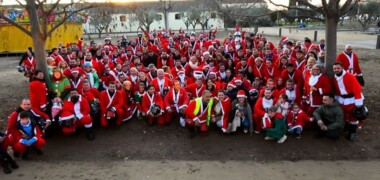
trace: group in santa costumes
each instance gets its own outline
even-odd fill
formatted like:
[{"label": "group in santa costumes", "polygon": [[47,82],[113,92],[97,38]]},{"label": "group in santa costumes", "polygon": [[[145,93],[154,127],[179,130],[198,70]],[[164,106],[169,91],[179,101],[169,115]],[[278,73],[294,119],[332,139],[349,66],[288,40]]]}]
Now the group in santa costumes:
[{"label": "group in santa costumes", "polygon": [[[60,118],[66,120],[70,117],[75,116],[78,122],[83,122],[78,126],[90,126],[88,118],[92,115],[88,111],[98,100],[100,108],[101,125],[105,127],[114,122],[118,126],[122,122],[133,118],[135,114],[142,115],[147,118],[150,125],[156,121],[161,125],[170,123],[175,116],[179,116],[181,125],[189,127],[192,135],[198,130],[205,136],[211,121],[215,124],[224,132],[234,132],[238,126],[243,126],[244,130],[258,133],[265,129],[274,128],[267,125],[279,119],[276,114],[269,115],[269,109],[274,105],[280,106],[279,111],[284,115],[297,117],[301,114],[311,115],[316,108],[322,105],[322,95],[331,93],[332,88],[328,78],[321,67],[315,64],[316,60],[312,58],[306,62],[305,55],[312,55],[318,48],[307,39],[301,47],[293,47],[286,37],[281,39],[280,47],[276,49],[273,44],[260,35],[252,36],[247,40],[243,33],[238,26],[234,36],[227,37],[221,48],[218,48],[219,42],[214,38],[215,34],[200,34],[198,37],[194,34],[182,39],[174,37],[171,32],[158,33],[156,38],[146,32],[130,44],[126,43],[124,49],[119,53],[120,45],[114,46],[110,43],[110,39],[106,39],[106,45],[91,46],[83,61],[83,70],[74,59],[67,59],[66,50],[59,53],[56,48],[51,56],[57,61],[70,61],[70,68],[65,68],[64,73],[70,81],[69,86],[62,75],[55,77],[50,89],[59,95],[70,86],[77,89],[79,93],[79,100],[69,98],[64,104]],[[356,54],[352,52],[352,46],[346,46],[345,51],[337,57],[337,61],[342,63],[343,73],[336,73],[335,84],[337,99],[341,103],[348,121],[350,136],[354,136],[357,123],[354,119],[351,112],[353,107],[362,105],[361,87],[356,89],[356,81],[352,82],[352,77],[359,79],[361,72]],[[45,113],[47,104],[46,89],[42,77],[31,82],[30,93],[33,110],[39,113]],[[298,104],[302,111],[293,111],[288,107],[294,104]],[[291,127],[304,126],[297,123]],[[300,133],[299,128],[291,132]],[[268,138],[282,139],[278,136]],[[83,83],[87,85],[83,90]],[[99,93],[96,89],[103,90]]]}]

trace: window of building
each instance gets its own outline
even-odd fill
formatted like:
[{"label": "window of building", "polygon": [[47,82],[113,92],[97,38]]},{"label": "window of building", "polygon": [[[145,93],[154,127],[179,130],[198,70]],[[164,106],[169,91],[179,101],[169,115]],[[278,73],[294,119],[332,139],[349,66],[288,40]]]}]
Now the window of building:
[{"label": "window of building", "polygon": [[125,15],[121,15],[120,17],[120,21],[123,22],[127,21],[126,20],[126,16]]},{"label": "window of building", "polygon": [[217,18],[217,16],[216,12],[212,12],[211,15],[211,19],[213,19]]},{"label": "window of building", "polygon": [[180,20],[181,19],[181,15],[178,13],[176,14],[175,15],[175,20]]}]

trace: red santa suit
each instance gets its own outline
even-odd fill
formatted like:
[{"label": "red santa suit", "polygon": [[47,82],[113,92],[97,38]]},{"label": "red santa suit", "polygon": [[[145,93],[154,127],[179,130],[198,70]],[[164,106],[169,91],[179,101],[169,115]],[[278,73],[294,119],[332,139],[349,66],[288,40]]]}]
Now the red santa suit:
[{"label": "red santa suit", "polygon": [[357,75],[362,75],[362,73],[361,69],[359,65],[357,54],[352,52],[351,55],[346,54],[348,53],[342,52],[337,56],[336,61],[342,63],[343,69],[352,74]]},{"label": "red santa suit", "polygon": [[206,85],[202,84],[199,88],[198,85],[195,83],[193,83],[191,84],[186,87],[185,88],[187,92],[191,94],[191,97],[192,99],[196,98],[201,97],[204,90],[206,90]]},{"label": "red santa suit", "polygon": [[292,59],[290,62],[294,64],[295,68],[301,72],[303,72],[305,68],[306,64],[306,60],[301,60],[303,61],[299,62],[295,59]]},{"label": "red santa suit", "polygon": [[58,66],[61,61],[64,61],[64,59],[61,55],[57,55],[51,54],[50,58],[51,56],[55,61],[55,65]]},{"label": "red santa suit", "polygon": [[[19,115],[21,111],[24,111],[20,108],[19,108],[11,114],[8,118],[8,120],[6,128],[6,136],[8,140],[7,142],[13,147],[14,145],[17,141],[15,138],[15,134],[19,133],[18,132],[17,125],[18,121],[19,123],[20,117]],[[51,121],[49,116],[44,113],[42,114],[38,114],[32,110],[31,109],[29,113],[31,113],[37,118],[41,117],[47,122]]]},{"label": "red santa suit", "polygon": [[345,120],[350,122],[352,124],[358,124],[358,119],[357,121],[353,114],[353,109],[357,106],[361,106],[363,105],[364,97],[362,94],[362,88],[361,86],[354,75],[346,72],[344,69],[342,75],[338,77],[336,74],[334,80],[335,94],[335,98],[340,104],[344,112],[344,116]]},{"label": "red santa suit", "polygon": [[267,112],[268,108],[275,105],[277,101],[277,99],[275,99],[272,97],[269,99],[268,99],[264,97],[260,97],[257,101],[254,107],[253,114],[253,118],[255,125],[255,132],[257,132],[258,133],[262,131],[262,127],[263,127],[262,123],[262,119]]},{"label": "red santa suit", "polygon": [[223,101],[219,101],[221,108],[221,117],[222,115],[220,122],[221,120],[221,128],[223,132],[227,132],[228,122],[230,114],[231,108],[231,101],[227,96]]},{"label": "red santa suit", "polygon": [[46,113],[42,110],[45,108],[46,108],[47,102],[47,97],[48,93],[47,92],[47,88],[45,82],[44,82],[40,80],[33,80],[30,84],[29,93],[31,105],[31,109],[36,113],[41,115]]},{"label": "red santa suit", "polygon": [[[170,90],[169,90],[168,94],[167,94],[164,99],[165,111],[166,109],[165,115],[165,119],[170,122],[171,122],[172,117],[178,117],[179,113],[180,113],[180,109],[182,109],[186,108],[189,103],[190,100],[186,91],[184,88],[180,88],[178,92],[176,93],[174,89],[174,88]],[[169,113],[168,111],[170,108],[173,112],[174,113]]]},{"label": "red santa suit", "polygon": [[112,71],[114,68],[115,67],[113,62],[109,60],[108,59],[108,63],[104,63],[101,61],[98,62],[98,67],[100,72],[98,73],[101,75],[105,73],[105,70],[108,66]]},{"label": "red santa suit", "polygon": [[123,99],[123,108],[125,113],[124,114],[123,121],[127,121],[131,119],[137,110],[137,106],[135,101],[134,98],[134,94],[133,90],[128,91],[124,89],[120,91]]},{"label": "red santa suit", "polygon": [[[209,108],[208,104],[204,104],[201,96],[198,98],[190,101],[190,102],[188,106],[185,110],[186,120],[186,124],[188,127],[192,127],[195,125],[195,121],[197,121],[200,125],[200,131],[205,132],[208,130],[207,120],[208,116],[209,115],[214,115],[214,111],[212,110],[211,110],[210,114],[207,113],[209,112],[208,108]],[[197,109],[197,100],[198,102],[200,101],[199,109]]]},{"label": "red santa suit", "polygon": [[27,69],[31,70],[29,71],[34,71],[36,67],[36,61],[34,57],[33,56],[31,57],[25,57],[23,61],[23,66]]},{"label": "red santa suit", "polygon": [[116,111],[116,125],[120,125],[122,121],[124,112],[123,107],[123,100],[121,92],[116,90],[112,96],[108,89],[104,91],[102,91],[100,95],[100,100],[101,120],[101,124],[103,127],[107,127],[109,124],[107,117],[108,111],[110,111],[112,109]]},{"label": "red santa suit", "polygon": [[279,95],[286,94],[288,98],[288,102],[291,104],[293,104],[295,102],[300,105],[301,103],[302,96],[299,90],[300,89],[294,88],[292,89],[294,90],[291,90],[287,88],[284,88],[278,93]]},{"label": "red santa suit", "polygon": [[[148,120],[149,124],[153,124],[156,118],[157,120],[157,124],[159,125],[163,125],[169,123],[170,123],[170,119],[165,119],[164,115],[163,114],[165,108],[163,98],[156,92],[151,95],[148,94],[150,93],[145,93],[143,96],[141,106],[143,114],[144,112],[148,118]],[[153,117],[149,115],[151,108],[151,107],[153,104],[157,104],[161,109],[161,115],[159,115],[155,117]]]},{"label": "red santa suit", "polygon": [[281,75],[281,76],[283,80],[283,82],[285,82],[289,79],[293,79],[295,83],[295,87],[301,91],[303,87],[303,81],[304,81],[303,79],[302,72],[296,69],[295,69],[293,73],[291,74],[289,74],[287,70],[284,70]]},{"label": "red santa suit", "polygon": [[169,91],[170,87],[171,89],[172,83],[169,78],[165,77],[161,80],[158,77],[154,78],[151,82],[151,84],[155,87],[156,93],[158,93],[162,95],[163,95],[164,91],[164,89],[168,89]]},{"label": "red santa suit", "polygon": [[62,111],[59,120],[60,122],[71,119],[75,118],[77,119],[73,125],[74,126],[68,127],[63,127],[61,131],[65,134],[70,134],[74,133],[77,127],[81,127],[90,128],[92,127],[92,119],[90,115],[90,111],[91,111],[89,104],[89,103],[86,98],[83,98],[80,94],[78,102],[74,103],[70,100],[70,99],[63,103]]},{"label": "red santa suit", "polygon": [[258,77],[262,79],[264,79],[266,74],[266,68],[265,64],[263,64],[259,67],[255,66],[257,65],[255,64],[254,63],[253,70],[254,77]]},{"label": "red santa suit", "polygon": [[81,92],[83,88],[83,79],[82,77],[78,77],[78,80],[73,80],[75,79],[71,78],[69,80],[71,87],[77,89],[79,93],[80,92]]},{"label": "red santa suit", "polygon": [[269,79],[275,79],[276,77],[280,77],[281,75],[281,71],[276,67],[278,66],[273,66],[272,64],[272,68],[265,67],[265,72],[264,79],[265,81]]},{"label": "red santa suit", "polygon": [[[304,89],[304,93],[303,97],[306,101],[307,104],[306,104],[304,108],[307,114],[311,116],[315,109],[316,109],[320,106],[323,105],[322,99],[324,94],[328,94],[331,93],[332,89],[331,82],[327,75],[325,75],[321,73],[322,74],[316,75],[312,75],[308,77],[305,80]],[[317,89],[317,91],[314,91],[310,89],[313,87]]]},{"label": "red santa suit", "polygon": [[[22,143],[21,142],[22,138],[23,140],[22,136],[27,134],[22,127],[21,123],[22,122],[18,121],[16,126],[18,131],[15,131],[14,136],[14,137],[16,143],[14,145],[14,151],[18,153],[22,154],[26,152],[28,148],[28,146]],[[36,139],[36,141],[31,146],[38,150],[42,150],[46,143],[44,139],[42,138],[42,134],[37,124],[36,124],[29,119],[29,122],[31,126],[31,137]]]},{"label": "red santa suit", "polygon": [[290,111],[290,112],[287,117],[287,124],[289,128],[289,130],[296,128],[301,128],[301,132],[305,126],[312,121],[311,120],[311,119],[304,111],[300,110],[298,112]]}]

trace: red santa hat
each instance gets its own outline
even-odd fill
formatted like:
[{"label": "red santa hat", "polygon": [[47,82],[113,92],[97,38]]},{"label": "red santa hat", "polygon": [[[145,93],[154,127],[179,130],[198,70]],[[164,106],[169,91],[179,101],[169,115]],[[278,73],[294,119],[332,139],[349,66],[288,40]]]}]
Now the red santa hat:
[{"label": "red santa hat", "polygon": [[243,90],[239,90],[237,94],[237,98],[242,97],[246,98],[247,97],[244,91]]},{"label": "red santa hat", "polygon": [[237,86],[234,84],[235,83],[231,81],[231,82],[227,84],[227,87],[230,86],[234,88]]},{"label": "red santa hat", "polygon": [[239,82],[242,83],[242,80],[237,78],[236,79],[235,77],[233,82],[235,83]]},{"label": "red santa hat", "polygon": [[136,47],[136,51],[142,51],[143,50],[141,46],[137,46],[139,47]]},{"label": "red santa hat", "polygon": [[212,74],[216,75],[217,74],[217,70],[214,68],[209,72],[210,76]]},{"label": "red santa hat", "polygon": [[284,43],[289,40],[288,37],[284,36],[282,36],[281,39],[282,42]]},{"label": "red santa hat", "polygon": [[202,69],[209,68],[211,67],[207,64],[205,65],[204,66],[203,64]]},{"label": "red santa hat", "polygon": [[132,51],[132,47],[130,46],[128,46],[126,50],[128,51]]},{"label": "red santa hat", "polygon": [[194,68],[194,73],[202,73],[203,72],[202,67],[197,66],[199,67]]}]

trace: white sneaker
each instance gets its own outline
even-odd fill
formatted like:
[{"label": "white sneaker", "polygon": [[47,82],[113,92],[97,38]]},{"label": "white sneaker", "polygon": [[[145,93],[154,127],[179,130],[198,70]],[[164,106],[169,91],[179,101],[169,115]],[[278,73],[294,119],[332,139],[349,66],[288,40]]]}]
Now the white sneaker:
[{"label": "white sneaker", "polygon": [[248,129],[246,128],[244,128],[244,133],[248,133]]},{"label": "white sneaker", "polygon": [[272,138],[268,136],[267,135],[264,139],[268,141],[269,140],[273,140],[275,138]]},{"label": "white sneaker", "polygon": [[287,136],[285,135],[276,142],[279,143],[281,144],[281,143],[285,142],[285,141],[287,138]]},{"label": "white sneaker", "polygon": [[180,125],[183,127],[185,127],[186,123],[185,125],[185,119],[181,117],[180,120]]}]

